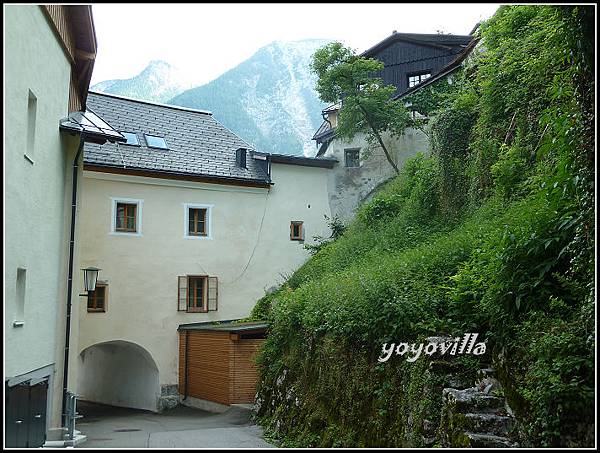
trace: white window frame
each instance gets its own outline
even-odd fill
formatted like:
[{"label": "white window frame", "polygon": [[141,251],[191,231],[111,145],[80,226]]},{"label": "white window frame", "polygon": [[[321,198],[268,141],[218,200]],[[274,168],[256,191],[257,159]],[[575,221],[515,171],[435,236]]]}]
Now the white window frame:
[{"label": "white window frame", "polygon": [[[183,203],[184,213],[184,232],[183,237],[184,239],[205,240],[212,240],[212,208],[215,206],[211,204]],[[206,222],[207,226],[207,232],[206,236],[193,235],[189,235],[189,209],[207,209],[207,218]]]},{"label": "white window frame", "polygon": [[[144,200],[140,199],[125,198],[119,197],[111,197],[111,222],[110,233],[111,235],[139,237],[143,236],[142,231],[142,216],[143,204]],[[117,203],[137,204],[136,213],[136,232],[130,232],[116,231],[116,209]]]}]

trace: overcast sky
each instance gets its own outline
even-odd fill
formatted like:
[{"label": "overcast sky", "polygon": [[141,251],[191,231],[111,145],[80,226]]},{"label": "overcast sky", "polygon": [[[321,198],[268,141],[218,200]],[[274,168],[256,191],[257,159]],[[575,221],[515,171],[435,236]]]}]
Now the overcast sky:
[{"label": "overcast sky", "polygon": [[94,68],[92,84],[108,79],[132,77],[142,71],[149,61],[157,59],[166,61],[188,75],[196,85],[211,81],[251,56],[261,47],[273,41],[291,41],[314,38],[338,40],[359,51],[365,50],[388,36],[395,30],[399,32],[468,34],[478,21],[491,17],[499,5],[494,4],[253,4],[95,4],[92,6],[98,44],[98,53]]}]

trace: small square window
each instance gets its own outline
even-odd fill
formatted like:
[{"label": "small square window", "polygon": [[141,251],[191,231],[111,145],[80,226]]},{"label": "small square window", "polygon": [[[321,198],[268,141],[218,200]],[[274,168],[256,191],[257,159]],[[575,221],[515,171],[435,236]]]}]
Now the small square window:
[{"label": "small square window", "polygon": [[116,204],[116,208],[115,231],[120,232],[137,232],[137,204],[118,202]]},{"label": "small square window", "polygon": [[290,240],[293,240],[300,241],[304,240],[304,235],[303,222],[301,221],[292,221],[290,225]]},{"label": "small square window", "polygon": [[349,149],[345,150],[345,166],[349,168],[356,168],[360,166],[360,150],[358,149]]},{"label": "small square window", "polygon": [[123,198],[116,198],[111,197],[111,225],[110,234],[115,235],[142,236],[142,214],[143,200],[139,199]]},{"label": "small square window", "polygon": [[184,215],[185,219],[184,228],[184,238],[189,239],[212,239],[211,226],[211,217],[212,205],[197,204],[191,203],[184,203]]},{"label": "small square window", "polygon": [[431,72],[427,72],[423,73],[410,75],[408,77],[408,84],[409,88],[417,85],[425,80],[431,76]]},{"label": "small square window", "polygon": [[139,141],[136,134],[131,132],[121,132],[121,134],[128,140],[123,144],[127,145],[136,146],[140,146]]},{"label": "small square window", "polygon": [[168,149],[165,138],[163,137],[158,136],[154,135],[144,134],[145,136],[148,147],[160,149]]},{"label": "small square window", "polygon": [[206,221],[207,219],[207,209],[203,208],[190,208],[188,218],[189,218],[188,233],[191,236],[207,236],[207,232],[208,230]]},{"label": "small square window", "polygon": [[95,291],[88,291],[87,312],[105,312],[106,310],[107,288],[107,284],[98,282],[97,281]]}]

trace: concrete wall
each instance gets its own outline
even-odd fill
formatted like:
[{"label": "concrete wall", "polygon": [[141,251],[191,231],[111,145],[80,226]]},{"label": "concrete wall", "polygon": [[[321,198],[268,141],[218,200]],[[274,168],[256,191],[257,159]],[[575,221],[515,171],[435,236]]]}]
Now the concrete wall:
[{"label": "concrete wall", "polygon": [[[304,221],[307,243],[316,235],[328,236],[330,232],[323,215],[330,215],[326,186],[329,170],[283,164],[272,164],[274,184],[271,190],[90,172],[85,171],[81,218],[82,267],[93,265],[101,268],[99,279],[108,283],[107,311],[103,313],[89,313],[82,307],[79,319],[79,351],[99,343],[118,339],[135,343],[149,352],[155,360],[159,371],[161,386],[177,385],[178,353],[177,326],[184,323],[233,319],[248,316],[257,300],[271,288],[279,284],[309,257],[301,242],[290,241],[290,221],[298,220]],[[206,313],[177,312],[178,275],[215,275],[219,280],[218,311]],[[111,235],[111,199],[120,197],[143,200],[142,234],[137,236]],[[184,239],[184,203],[212,205],[212,239]]]},{"label": "concrete wall", "polygon": [[[353,218],[359,205],[371,196],[376,188],[395,174],[380,146],[370,149],[363,134],[359,134],[351,141],[335,139],[328,146],[325,156],[336,158],[339,162],[329,174],[328,187],[330,207],[332,214],[347,222]],[[392,150],[392,156],[396,164],[400,168],[406,160],[419,152],[429,153],[429,145],[426,134],[416,129],[408,129],[402,137],[393,138],[388,134],[382,136],[388,150]],[[360,149],[361,160],[360,167],[354,168],[345,167],[345,149]]]},{"label": "concrete wall", "polygon": [[[39,6],[5,6],[5,137],[4,160],[6,180],[5,185],[5,379],[21,375],[45,367],[55,370],[54,389],[60,388],[62,381],[61,368],[53,365],[62,352],[64,332],[59,325],[66,298],[66,256],[67,244],[64,240],[70,218],[65,216],[65,189],[67,185],[69,164],[76,150],[76,143],[61,136],[59,129],[59,120],[67,115],[70,74],[71,68],[64,52]],[[24,269],[26,276],[24,307],[20,307],[17,291],[17,269]],[[52,424],[58,424],[60,408],[56,403],[56,395],[49,388],[49,412]],[[37,99],[34,130],[29,128],[29,100],[32,94]],[[14,320],[25,321],[22,327],[13,327]]]}]

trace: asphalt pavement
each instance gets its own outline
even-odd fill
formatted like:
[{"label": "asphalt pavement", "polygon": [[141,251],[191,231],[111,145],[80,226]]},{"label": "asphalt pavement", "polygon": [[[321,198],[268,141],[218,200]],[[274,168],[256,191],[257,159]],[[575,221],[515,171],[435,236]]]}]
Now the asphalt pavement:
[{"label": "asphalt pavement", "polygon": [[251,420],[251,412],[245,408],[233,406],[224,413],[215,414],[192,408],[181,406],[160,414],[141,410],[122,408],[78,401],[77,411],[84,417],[77,421],[76,429],[87,436],[87,440],[75,448],[229,448],[275,448],[263,439],[262,429]]}]

